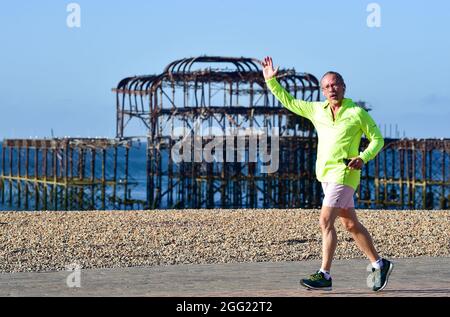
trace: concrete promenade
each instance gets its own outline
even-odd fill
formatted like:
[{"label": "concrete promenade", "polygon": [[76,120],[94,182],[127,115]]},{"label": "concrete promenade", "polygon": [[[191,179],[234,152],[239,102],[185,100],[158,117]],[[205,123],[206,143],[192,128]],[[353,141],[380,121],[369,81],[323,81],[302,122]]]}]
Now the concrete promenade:
[{"label": "concrete promenade", "polygon": [[[97,296],[182,297],[302,297],[308,296],[375,297],[403,297],[407,296],[422,297],[450,297],[450,257],[420,257],[419,258],[393,259],[395,266],[388,285],[384,291],[376,293],[369,290],[366,281],[368,273],[366,269],[368,261],[360,259],[344,260],[336,260],[332,267],[333,283],[333,291],[309,291],[299,287],[299,279],[310,275],[319,267],[320,261],[316,260],[297,262],[242,263],[162,266],[127,268],[81,270],[79,275],[80,287],[71,288],[67,287],[67,280],[71,272],[66,271],[37,273],[22,273],[0,274],[0,296],[34,296],[43,297],[50,296],[61,297]],[[72,278],[72,283],[76,283],[76,279]]]}]

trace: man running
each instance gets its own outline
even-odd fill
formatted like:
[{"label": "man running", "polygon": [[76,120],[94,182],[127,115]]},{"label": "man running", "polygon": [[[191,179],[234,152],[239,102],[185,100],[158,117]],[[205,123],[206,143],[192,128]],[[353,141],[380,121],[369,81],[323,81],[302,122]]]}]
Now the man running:
[{"label": "man running", "polygon": [[[278,68],[274,71],[272,57],[265,57],[262,62],[264,78],[268,87],[277,99],[289,110],[310,120],[317,131],[318,137],[318,149],[316,165],[316,177],[321,183],[325,196],[323,202],[319,221],[322,233],[322,264],[320,269],[308,278],[300,281],[302,286],[311,289],[331,290],[332,284],[330,269],[337,243],[337,236],[334,224],[338,216],[343,225],[351,234],[357,245],[371,261],[373,267],[372,271],[380,280],[372,286],[374,291],[380,291],[386,287],[389,276],[393,268],[393,263],[380,257],[375,249],[370,235],[364,226],[358,220],[354,207],[353,195],[360,182],[360,171],[364,164],[375,157],[384,145],[384,140],[376,124],[367,111],[357,105],[350,99],[344,98],[346,87],[344,80],[340,74],[335,72],[327,72],[321,80],[322,92],[327,100],[323,102],[310,102],[294,99],[277,81]],[[359,153],[360,142],[363,132],[370,142],[368,146],[363,152]]]}]

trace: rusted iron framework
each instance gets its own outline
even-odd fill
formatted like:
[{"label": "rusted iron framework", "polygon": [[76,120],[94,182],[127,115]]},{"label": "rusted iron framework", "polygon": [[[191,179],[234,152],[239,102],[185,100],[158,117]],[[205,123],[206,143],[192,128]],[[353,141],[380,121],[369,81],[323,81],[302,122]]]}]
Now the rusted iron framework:
[{"label": "rusted iron framework", "polygon": [[[123,79],[115,90],[117,98],[117,138],[125,137],[128,123],[135,118],[144,123],[148,130],[147,147],[147,208],[195,208],[320,207],[322,194],[320,186],[314,176],[314,166],[317,144],[316,134],[309,121],[293,114],[281,106],[267,90],[258,60],[247,58],[210,57],[205,56],[178,60],[168,65],[160,75],[138,76]],[[447,208],[449,191],[448,172],[449,140],[393,140],[387,140],[385,150],[362,171],[362,183],[358,191],[358,205],[362,207],[403,208]],[[273,128],[279,128],[279,169],[274,173],[263,174],[257,171],[261,164],[239,159],[236,154],[231,161],[225,159],[224,148],[222,161],[210,163],[196,159],[195,143],[204,149],[211,141],[210,137],[198,138],[195,134],[198,128],[223,132],[244,129],[260,128],[268,135],[273,135]],[[296,98],[313,101],[320,101],[318,79],[311,74],[299,73],[292,69],[280,70],[278,81]],[[181,127],[191,140],[189,152],[192,160],[175,163],[171,150],[176,144],[174,129]],[[252,138],[248,137],[243,144],[244,158],[249,159]],[[426,164],[425,160],[441,162],[440,172]],[[418,177],[418,162],[422,162],[422,176]]]},{"label": "rusted iron framework", "polygon": [[450,196],[450,139],[386,139],[384,149],[375,159],[365,166],[362,172],[362,180],[358,192],[358,203],[361,207],[374,208],[419,209],[448,209]]},{"label": "rusted iron framework", "polygon": [[[66,138],[64,139],[53,139],[3,140],[2,147],[1,201],[3,205],[7,204],[9,208],[43,210],[76,210],[116,208],[133,208],[134,202],[129,200],[128,159],[132,141],[126,140]],[[117,159],[122,155],[125,159]]]},{"label": "rusted iron framework", "polygon": [[[267,90],[258,60],[247,58],[205,57],[178,60],[168,65],[161,75],[124,78],[114,90],[117,94],[117,137],[124,137],[127,123],[134,118],[138,118],[148,127],[147,176],[147,195],[149,208],[210,208],[219,207],[223,208],[293,206],[315,207],[320,204],[320,188],[311,175],[315,153],[315,133],[312,125],[306,119],[296,116],[281,106]],[[194,134],[198,127],[225,135],[231,131],[258,129],[267,135],[269,144],[275,128],[279,128],[281,161],[292,163],[281,166],[277,173],[260,174],[258,162],[240,161],[236,155],[230,160],[223,157],[221,162],[196,162],[194,144],[200,141],[200,148],[204,148],[212,139],[207,137],[196,141]],[[317,102],[320,97],[318,79],[311,74],[299,73],[292,69],[279,71],[279,80],[295,97]],[[173,137],[177,128],[181,128],[193,137],[191,161],[174,164],[171,150],[176,142]],[[245,157],[249,156],[249,136],[243,148]]]},{"label": "rusted iron framework", "polygon": [[[314,128],[308,120],[292,113],[283,107],[267,89],[258,60],[246,58],[212,57],[205,56],[178,60],[168,65],[160,75],[139,76],[124,78],[113,91],[116,93],[116,139],[85,139],[3,140],[1,159],[1,205],[24,210],[60,210],[160,208],[317,208],[321,206],[322,190],[315,178],[317,136]],[[386,139],[384,150],[361,171],[361,187],[357,190],[357,206],[366,208],[427,209],[448,209],[450,196],[450,139]],[[282,69],[277,80],[296,98],[312,101],[320,101],[319,81],[311,74],[297,72],[293,69]],[[128,167],[133,143],[127,129],[131,120],[143,123],[148,131],[145,153]],[[145,186],[146,199],[132,199],[130,188],[137,185]],[[276,169],[268,173],[266,155],[277,160]],[[207,160],[205,154],[214,143],[213,160]],[[145,172],[146,184],[138,176]],[[367,140],[363,139],[361,150],[367,146]],[[135,162],[145,161],[145,168]],[[141,183],[133,182],[134,177],[138,177]]]}]

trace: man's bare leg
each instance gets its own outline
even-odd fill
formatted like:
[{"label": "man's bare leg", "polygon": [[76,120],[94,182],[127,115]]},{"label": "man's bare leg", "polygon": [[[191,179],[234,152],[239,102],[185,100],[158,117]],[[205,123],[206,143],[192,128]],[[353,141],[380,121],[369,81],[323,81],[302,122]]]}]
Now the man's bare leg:
[{"label": "man's bare leg", "polygon": [[347,209],[340,209],[339,215],[344,228],[352,234],[352,236],[360,250],[368,257],[371,262],[375,262],[379,259],[379,255],[375,249],[372,239],[369,233],[365,227],[360,223],[358,219],[354,208],[349,208]]},{"label": "man's bare leg", "polygon": [[331,268],[331,265],[336,248],[337,244],[337,236],[335,228],[334,223],[337,217],[340,213],[342,209],[331,207],[323,206],[321,210],[320,219],[319,221],[322,232],[322,264],[321,269],[329,272]]}]

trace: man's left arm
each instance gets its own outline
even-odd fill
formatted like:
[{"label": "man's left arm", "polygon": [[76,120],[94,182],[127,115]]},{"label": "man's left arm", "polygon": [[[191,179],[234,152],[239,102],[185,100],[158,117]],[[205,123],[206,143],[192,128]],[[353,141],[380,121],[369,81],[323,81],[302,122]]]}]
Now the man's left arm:
[{"label": "man's left arm", "polygon": [[370,142],[368,146],[364,151],[360,153],[359,157],[362,159],[365,164],[374,158],[380,152],[384,145],[384,140],[380,130],[375,122],[366,110],[361,109],[360,116],[361,124],[361,128],[366,136]]}]

